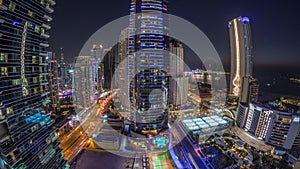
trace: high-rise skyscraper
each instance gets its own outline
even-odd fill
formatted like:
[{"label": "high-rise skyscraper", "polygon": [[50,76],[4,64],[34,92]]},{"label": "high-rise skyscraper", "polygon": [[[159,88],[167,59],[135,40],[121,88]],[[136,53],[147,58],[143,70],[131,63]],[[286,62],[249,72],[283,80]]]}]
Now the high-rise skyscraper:
[{"label": "high-rise skyscraper", "polygon": [[258,101],[259,85],[258,80],[254,78],[251,76],[247,76],[242,78],[242,86],[241,91],[240,102],[245,103],[253,102],[257,102]]},{"label": "high-rise skyscraper", "polygon": [[173,75],[173,76],[177,77],[184,76],[184,50],[182,42],[181,42],[178,40],[173,39],[171,40],[170,41],[170,48],[169,50],[172,55],[170,61],[170,71]]},{"label": "high-rise skyscraper", "polygon": [[64,92],[63,91],[67,86],[66,79],[67,81],[68,66],[65,62],[64,59],[64,55],[63,48],[61,48],[60,51],[60,59],[57,59],[58,63],[58,74],[59,84],[59,88],[60,92]]},{"label": "high-rise skyscraper", "polygon": [[92,71],[97,71],[97,69],[93,69],[92,62],[95,60],[90,56],[81,56],[77,57],[76,62],[74,68],[75,72],[75,88],[76,98],[77,104],[83,107],[89,107],[93,102],[94,104],[95,96],[95,82],[94,72]]},{"label": "high-rise skyscraper", "polygon": [[91,97],[94,101],[96,99],[96,95],[98,95],[98,82],[99,78],[98,73],[98,69],[101,49],[100,46],[94,45],[91,51],[90,71],[90,90],[91,88],[90,92],[95,94],[91,95]]},{"label": "high-rise skyscraper", "polygon": [[241,97],[242,92],[243,80],[244,77],[251,77],[253,73],[253,55],[252,48],[253,50],[252,42],[250,24],[250,19],[247,17],[238,17],[229,22],[230,41],[231,53],[231,73],[230,90],[230,94],[233,94],[234,96]]},{"label": "high-rise skyscraper", "polygon": [[122,30],[119,38],[118,49],[118,64],[120,64],[123,60],[127,58],[128,54],[128,38],[129,32],[128,27]]},{"label": "high-rise skyscraper", "polygon": [[48,71],[49,91],[49,95],[51,102],[51,106],[50,106],[52,113],[57,114],[60,109],[59,99],[58,95],[59,97],[58,76],[58,63],[55,56],[55,53],[49,52],[48,53],[49,60]]},{"label": "high-rise skyscraper", "polygon": [[184,51],[182,42],[178,40],[172,39],[170,42],[169,48],[170,54],[170,74],[171,76],[169,80],[170,80],[169,93],[170,104],[176,107],[180,106],[186,102],[187,102],[188,86],[188,77],[184,77]]},{"label": "high-rise skyscraper", "polygon": [[102,84],[101,86],[101,79],[102,79],[99,75],[99,67],[102,54],[102,47],[103,49],[102,45],[93,45],[93,48],[91,50],[91,55],[93,59],[94,57],[94,62],[93,69],[95,69],[94,72],[96,73],[95,76],[95,83],[97,84],[95,84],[97,92],[98,93],[101,88]]},{"label": "high-rise skyscraper", "polygon": [[112,85],[113,79],[115,68],[115,50],[113,48],[103,49],[104,55],[104,57],[102,61],[104,74],[104,79],[103,88],[107,89],[111,89],[111,88],[116,86]]},{"label": "high-rise skyscraper", "polygon": [[91,51],[91,56],[95,59],[97,66],[98,64],[97,69],[97,75],[96,79],[97,83],[97,91],[100,92],[98,91],[102,90],[102,89],[103,83],[102,85],[103,71],[102,72],[103,67],[101,61],[103,58],[102,59],[103,53],[103,46],[101,45],[93,45],[93,47]]},{"label": "high-rise skyscraper", "polygon": [[166,0],[131,0],[129,32],[128,59],[128,75],[130,84],[130,88],[129,90],[131,118],[134,124],[132,128],[136,133],[147,134],[158,133],[167,127],[168,113],[168,106],[169,74],[169,58],[168,53],[169,47],[168,36],[168,20],[166,17],[168,1]]},{"label": "high-rise skyscraper", "polygon": [[74,64],[69,64],[67,65],[67,69],[66,84],[66,88],[69,89],[74,89]]},{"label": "high-rise skyscraper", "polygon": [[[0,65],[1,69],[0,78],[0,129],[1,133],[0,138],[1,169],[4,168],[49,169],[63,168],[64,162],[63,157],[57,143],[57,137],[54,133],[56,129],[53,125],[54,121],[49,114],[49,107],[50,100],[48,96],[49,83],[47,78],[48,74],[48,59],[50,59],[46,51],[48,46],[47,39],[51,36],[47,33],[50,28],[51,15],[54,11],[51,6],[55,5],[55,0],[39,1],[0,0]],[[4,162],[6,166],[2,165]]]},{"label": "high-rise skyscraper", "polygon": [[128,70],[127,72],[128,66],[128,58],[127,60],[128,52],[128,41],[129,31],[128,27],[122,30],[119,38],[118,47],[118,68],[117,66],[118,73],[117,80],[119,91],[119,96],[122,101],[122,104],[126,107],[128,108],[129,102],[128,96],[129,96],[128,86],[123,84],[128,84]]}]

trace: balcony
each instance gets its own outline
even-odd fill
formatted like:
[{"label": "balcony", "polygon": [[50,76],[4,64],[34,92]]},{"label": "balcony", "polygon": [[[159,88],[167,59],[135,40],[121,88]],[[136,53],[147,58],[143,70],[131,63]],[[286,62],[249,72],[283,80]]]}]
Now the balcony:
[{"label": "balcony", "polygon": [[48,0],[48,1],[50,4],[52,6],[56,5],[56,4],[55,0]]},{"label": "balcony", "polygon": [[48,85],[50,83],[48,82],[42,82],[44,83],[40,83],[40,85]]},{"label": "balcony", "polygon": [[43,18],[47,21],[49,22],[53,20],[52,19],[50,16],[46,15],[44,15]]},{"label": "balcony", "polygon": [[49,44],[45,43],[40,43],[39,45],[43,47],[49,47]]},{"label": "balcony", "polygon": [[39,63],[40,66],[47,66],[49,64],[47,63]]},{"label": "balcony", "polygon": [[2,4],[0,4],[0,10],[6,11],[8,8]]},{"label": "balcony", "polygon": [[1,109],[0,112],[0,124],[3,123],[6,118],[6,116],[2,114]]},{"label": "balcony", "polygon": [[[49,95],[50,93],[51,92],[46,92],[41,94],[42,97],[45,96]],[[44,100],[44,104],[47,104],[52,102],[50,100],[46,100],[45,102]]]},{"label": "balcony", "polygon": [[40,56],[48,56],[48,54],[46,53],[39,53]]},{"label": "balcony", "polygon": [[41,37],[46,38],[46,39],[51,37],[50,36],[50,35],[43,33],[41,33]]},{"label": "balcony", "polygon": [[42,27],[46,28],[47,30],[51,29],[51,26],[50,26],[46,24],[42,24]]},{"label": "balcony", "polygon": [[56,5],[56,2],[53,0],[48,0],[48,1],[51,5],[52,6]]},{"label": "balcony", "polygon": [[3,142],[10,139],[11,138],[7,135],[8,136],[2,137],[0,138],[0,142]]},{"label": "balcony", "polygon": [[54,12],[54,8],[53,10],[50,6],[48,6],[44,9],[49,13],[53,13]]}]

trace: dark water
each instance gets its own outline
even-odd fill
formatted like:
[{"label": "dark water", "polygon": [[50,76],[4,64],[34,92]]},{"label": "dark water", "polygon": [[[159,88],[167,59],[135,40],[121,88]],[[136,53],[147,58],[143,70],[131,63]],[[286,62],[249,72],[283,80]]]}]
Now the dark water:
[{"label": "dark water", "polygon": [[259,80],[260,86],[260,92],[265,93],[271,93],[281,95],[279,94],[285,95],[296,96],[300,97],[300,84],[298,84],[290,82],[289,78],[300,78],[300,65],[299,63],[299,68],[295,67],[291,68],[287,67],[279,67],[281,66],[275,67],[264,67],[266,66],[255,67],[254,72],[255,77]]}]

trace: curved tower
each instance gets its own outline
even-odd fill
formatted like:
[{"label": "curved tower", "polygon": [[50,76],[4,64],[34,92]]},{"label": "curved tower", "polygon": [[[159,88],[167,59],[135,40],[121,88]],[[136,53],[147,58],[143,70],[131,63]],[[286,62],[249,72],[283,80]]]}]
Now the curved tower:
[{"label": "curved tower", "polygon": [[247,17],[238,17],[229,22],[230,41],[231,53],[231,74],[230,89],[230,93],[234,95],[235,96],[240,96],[241,92],[243,77],[251,77],[253,73],[253,55],[252,50],[253,48],[252,43],[250,23],[250,19]]}]

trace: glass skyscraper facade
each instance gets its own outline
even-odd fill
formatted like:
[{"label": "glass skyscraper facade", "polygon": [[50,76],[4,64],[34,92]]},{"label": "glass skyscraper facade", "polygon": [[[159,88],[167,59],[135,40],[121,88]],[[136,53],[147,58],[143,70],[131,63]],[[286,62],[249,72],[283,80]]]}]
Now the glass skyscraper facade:
[{"label": "glass skyscraper facade", "polygon": [[58,147],[57,137],[54,133],[56,129],[53,125],[54,120],[50,118],[49,113],[50,100],[48,96],[49,94],[49,83],[47,79],[48,73],[48,56],[46,49],[49,45],[46,40],[51,36],[47,33],[50,28],[51,15],[54,11],[52,7],[56,2],[52,0],[25,0],[21,1],[13,0],[0,0],[0,76],[0,149],[1,157],[0,161],[1,168],[11,168],[46,169],[51,168],[55,169],[60,168],[64,165],[63,155]]},{"label": "glass skyscraper facade", "polygon": [[132,0],[131,2],[129,27],[128,48],[128,74],[130,85],[129,93],[130,103],[131,119],[134,123],[133,131],[143,134],[154,133],[154,134],[158,133],[167,127],[168,109],[168,101],[169,79],[168,75],[169,69],[169,57],[167,52],[169,48],[168,27],[168,20],[166,16],[168,1],[166,0]]}]

